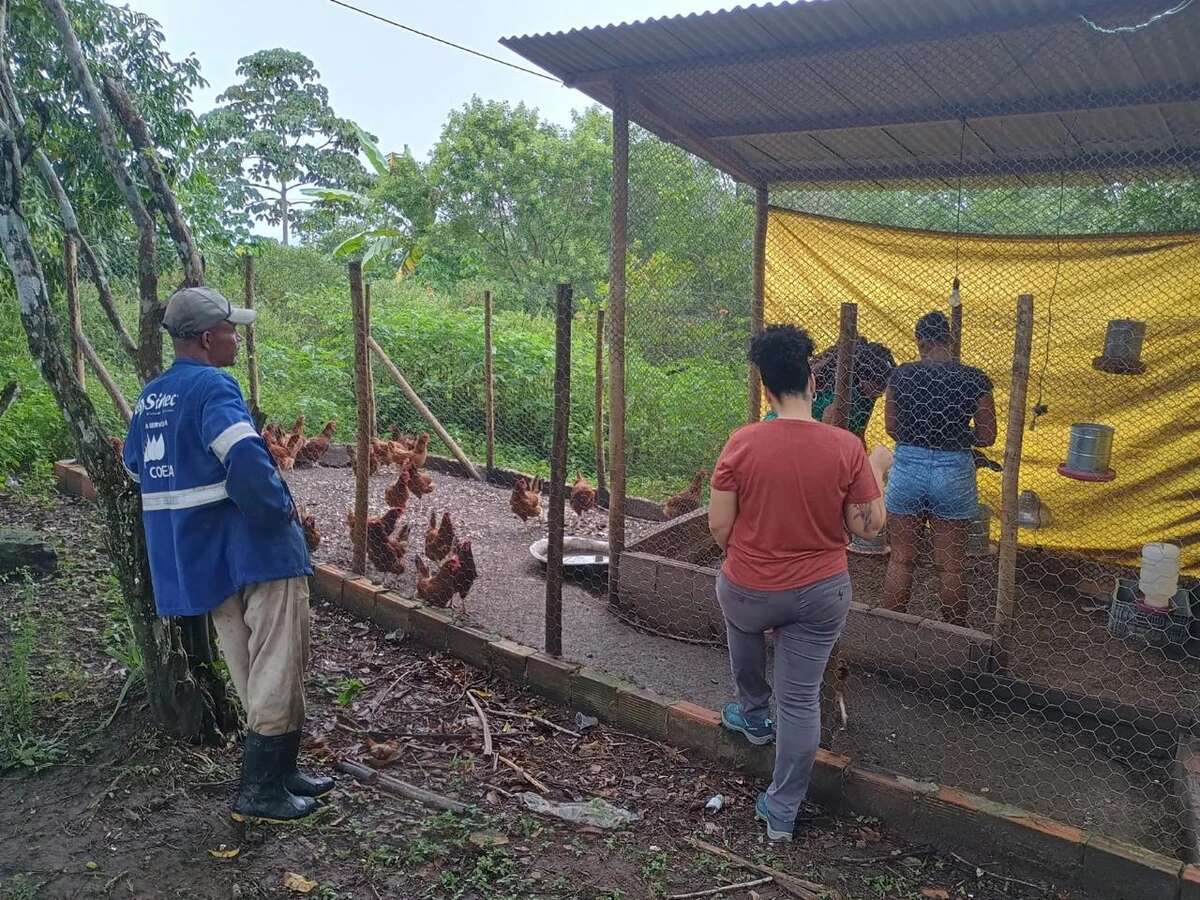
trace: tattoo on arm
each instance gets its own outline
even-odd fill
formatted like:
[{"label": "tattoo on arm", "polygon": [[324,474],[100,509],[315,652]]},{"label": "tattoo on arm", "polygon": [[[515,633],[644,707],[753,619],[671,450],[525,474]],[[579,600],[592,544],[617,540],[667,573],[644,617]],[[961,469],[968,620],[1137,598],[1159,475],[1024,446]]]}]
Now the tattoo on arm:
[{"label": "tattoo on arm", "polygon": [[870,531],[873,527],[873,503],[870,502],[866,503],[856,503],[851,505],[850,509],[852,518],[860,524],[863,531]]}]

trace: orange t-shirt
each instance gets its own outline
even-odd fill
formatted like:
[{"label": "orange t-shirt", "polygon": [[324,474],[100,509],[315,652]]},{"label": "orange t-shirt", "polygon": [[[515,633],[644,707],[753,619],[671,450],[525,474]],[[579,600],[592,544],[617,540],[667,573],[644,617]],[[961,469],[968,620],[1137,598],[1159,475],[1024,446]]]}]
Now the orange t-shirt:
[{"label": "orange t-shirt", "polygon": [[800,588],[847,570],[847,534],[844,523],[844,508],[847,503],[866,503],[881,496],[860,439],[848,431],[810,420],[777,419],[744,426],[731,435],[716,465],[712,479],[712,488],[737,493],[738,507],[722,570],[733,583],[746,588],[773,591]]}]

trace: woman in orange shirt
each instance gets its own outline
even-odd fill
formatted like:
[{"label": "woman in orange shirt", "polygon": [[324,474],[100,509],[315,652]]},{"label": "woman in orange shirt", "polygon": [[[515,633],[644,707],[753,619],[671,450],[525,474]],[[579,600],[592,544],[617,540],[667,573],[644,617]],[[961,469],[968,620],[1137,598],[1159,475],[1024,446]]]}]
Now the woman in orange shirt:
[{"label": "woman in orange shirt", "polygon": [[[777,418],[745,426],[732,434],[714,470],[709,516],[711,535],[726,554],[716,591],[724,615],[737,701],[723,708],[722,724],[758,745],[778,741],[772,785],[756,802],[756,816],[766,822],[770,840],[790,840],[796,814],[806,795],[820,735],[819,689],[830,653],[845,624],[851,596],[846,554],[847,531],[865,538],[877,537],[886,520],[880,488],[892,455],[885,447],[876,448],[868,459],[861,440],[852,433],[813,420],[812,403],[815,386],[810,363],[813,345],[807,333],[792,326],[771,326],[752,340],[750,353]],[[777,726],[770,716],[771,687],[766,680],[764,631],[775,633],[775,683]]]}]

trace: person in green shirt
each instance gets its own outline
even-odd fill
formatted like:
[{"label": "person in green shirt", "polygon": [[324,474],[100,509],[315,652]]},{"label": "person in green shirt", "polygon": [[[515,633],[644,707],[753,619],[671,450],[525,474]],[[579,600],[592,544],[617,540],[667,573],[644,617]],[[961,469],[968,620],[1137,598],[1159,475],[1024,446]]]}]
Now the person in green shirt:
[{"label": "person in green shirt", "polygon": [[[889,349],[881,343],[871,342],[860,336],[855,347],[854,367],[849,410],[847,420],[848,429],[861,438],[864,436],[878,398],[884,394],[891,372],[895,367],[895,360]],[[835,393],[837,346],[833,345],[813,359],[812,365],[816,386],[812,408],[813,418],[827,423],[832,419]],[[777,417],[772,410],[764,418],[765,422]]]}]

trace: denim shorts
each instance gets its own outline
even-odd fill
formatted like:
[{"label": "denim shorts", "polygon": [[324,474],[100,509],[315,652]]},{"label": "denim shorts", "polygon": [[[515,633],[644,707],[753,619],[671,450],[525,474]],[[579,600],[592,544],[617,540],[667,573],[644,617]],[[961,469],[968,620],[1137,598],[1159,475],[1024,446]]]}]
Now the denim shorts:
[{"label": "denim shorts", "polygon": [[888,475],[885,494],[885,506],[888,514],[899,516],[930,516],[946,520],[968,520],[975,517],[978,504],[975,463],[971,451],[936,450],[907,445],[897,445],[893,465]]}]

